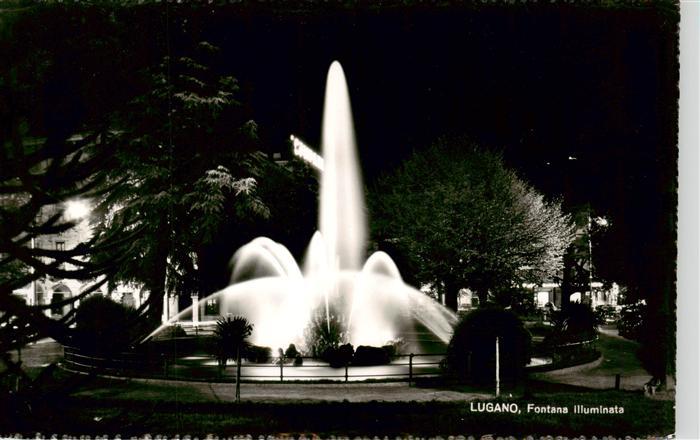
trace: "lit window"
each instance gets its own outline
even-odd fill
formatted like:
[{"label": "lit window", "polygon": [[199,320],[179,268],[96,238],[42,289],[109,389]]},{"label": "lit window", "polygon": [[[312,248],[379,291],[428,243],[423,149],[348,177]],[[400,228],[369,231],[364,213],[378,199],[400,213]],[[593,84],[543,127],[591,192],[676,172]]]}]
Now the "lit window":
[{"label": "lit window", "polygon": [[[64,251],[65,249],[65,242],[61,241],[56,241],[55,243],[56,251]],[[65,265],[66,264],[62,263],[57,267],[61,270],[65,270]]]},{"label": "lit window", "polygon": [[205,306],[205,315],[219,315],[219,303],[218,299],[210,299],[206,301]]}]

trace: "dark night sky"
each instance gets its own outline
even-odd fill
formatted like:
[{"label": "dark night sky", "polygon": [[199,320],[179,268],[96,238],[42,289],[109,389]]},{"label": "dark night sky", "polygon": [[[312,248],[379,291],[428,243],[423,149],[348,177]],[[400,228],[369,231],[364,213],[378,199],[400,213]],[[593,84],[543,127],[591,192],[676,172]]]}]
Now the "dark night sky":
[{"label": "dark night sky", "polygon": [[191,15],[185,28],[219,44],[229,56],[229,69],[248,86],[250,107],[271,149],[278,149],[291,132],[318,146],[325,73],[334,58],[342,62],[350,87],[363,170],[367,182],[442,135],[465,135],[481,145],[504,152],[504,157],[521,175],[550,197],[564,199],[565,206],[590,203],[597,213],[609,216],[614,226],[608,237],[610,260],[602,264],[626,266],[627,276],[659,279],[657,260],[675,245],[667,227],[674,205],[677,74],[674,28],[662,13],[559,6],[555,7],[522,7],[377,9],[319,14],[289,13],[238,16],[217,10],[198,23]]},{"label": "dark night sky", "polygon": [[[368,183],[406,158],[412,150],[423,148],[443,135],[464,135],[483,146],[502,151],[507,163],[550,198],[563,198],[566,207],[590,202],[596,212],[608,216],[613,224],[612,241],[619,252],[613,260],[629,269],[627,276],[655,277],[653,261],[674,256],[677,99],[676,16],[653,6],[634,9],[527,3],[518,5],[462,6],[352,7],[294,7],[283,3],[222,6],[154,4],[120,10],[127,51],[143,65],[160,59],[168,48],[175,54],[204,39],[222,48],[222,70],[239,78],[242,86],[242,100],[259,125],[264,147],[270,151],[288,150],[286,140],[292,132],[313,145],[319,144],[323,91],[326,72],[332,60],[341,61],[348,79],[364,176]],[[94,64],[83,68],[100,69]]]},{"label": "dark night sky", "polygon": [[[540,189],[553,196],[565,193],[563,174],[569,174],[570,195],[577,202],[592,201],[606,211],[624,195],[611,191],[613,185],[631,190],[656,178],[659,152],[675,156],[674,139],[669,136],[669,119],[662,116],[675,104],[676,68],[672,33],[662,27],[662,17],[650,13],[577,8],[498,7],[479,9],[447,7],[325,13],[240,14],[219,9],[196,16],[187,10],[188,24],[170,27],[173,44],[182,34],[210,40],[222,47],[229,62],[226,68],[243,82],[247,102],[271,150],[282,149],[287,136],[293,132],[316,146],[319,142],[324,76],[332,59],[342,62],[350,85],[359,146],[365,173],[370,179],[408,155],[412,149],[424,147],[443,134],[464,134],[482,145],[504,151],[506,159]],[[577,162],[566,161],[569,155],[579,158]],[[177,10],[169,17],[177,22]]]}]

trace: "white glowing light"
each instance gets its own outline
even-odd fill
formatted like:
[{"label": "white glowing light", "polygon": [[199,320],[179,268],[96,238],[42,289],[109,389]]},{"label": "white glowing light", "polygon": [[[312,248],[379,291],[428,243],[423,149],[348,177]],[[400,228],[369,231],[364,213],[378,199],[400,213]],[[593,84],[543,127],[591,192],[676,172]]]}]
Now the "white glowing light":
[{"label": "white glowing light", "polygon": [[306,145],[299,139],[291,134],[290,139],[293,145],[293,152],[296,156],[300,158],[320,171],[323,171],[324,165],[324,159],[317,153]]},{"label": "white glowing light", "polygon": [[597,217],[594,219],[595,223],[599,226],[606,227],[610,224],[606,218],[602,217]]},{"label": "white glowing light", "polygon": [[68,221],[72,221],[84,219],[86,217],[90,214],[90,207],[85,201],[81,200],[72,200],[65,203],[64,215]]}]

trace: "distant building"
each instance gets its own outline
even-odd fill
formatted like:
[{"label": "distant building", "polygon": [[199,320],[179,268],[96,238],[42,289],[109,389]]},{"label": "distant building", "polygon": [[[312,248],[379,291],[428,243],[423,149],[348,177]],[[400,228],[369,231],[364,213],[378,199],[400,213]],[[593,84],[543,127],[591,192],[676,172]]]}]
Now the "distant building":
[{"label": "distant building", "polygon": [[[556,283],[544,283],[540,285],[525,284],[521,287],[532,291],[536,307],[541,309],[545,308],[548,304],[556,309],[560,309],[562,302],[562,289],[560,284]],[[610,289],[604,289],[602,282],[593,282],[593,295],[591,295],[591,306],[594,308],[601,305],[617,306],[620,294],[620,286],[614,283]],[[475,308],[479,307],[479,299],[477,295],[469,289],[461,289],[458,299],[458,310],[466,311]],[[589,291],[583,292],[574,292],[570,297],[570,302],[581,302],[582,293],[587,296]]]},{"label": "distant building", "polygon": [[[62,317],[79,305],[79,299],[66,305],[59,305],[62,301],[79,295],[94,284],[95,280],[80,281],[69,279],[59,279],[48,276],[43,276],[30,284],[19,289],[13,290],[13,294],[20,297],[29,305],[57,305],[46,310],[46,315],[57,319]],[[38,248],[50,250],[70,250],[80,244],[88,241],[92,234],[91,228],[86,220],[81,220],[72,228],[63,232],[52,234],[43,234],[31,240],[28,244],[31,248]],[[90,207],[86,201],[71,200],[43,206],[34,220],[35,224],[41,224],[55,215],[63,215],[69,218],[77,220],[89,217]],[[145,300],[148,294],[142,287],[134,284],[115,284],[108,288],[108,282],[93,294],[101,294],[132,308],[138,308]],[[4,206],[17,206],[26,202],[25,195],[5,195],[0,198],[0,203]],[[37,138],[25,139],[25,144],[29,146],[36,146],[44,143],[45,139]],[[83,135],[73,135],[67,142],[77,142],[83,139]],[[54,260],[43,256],[42,261],[48,264]],[[69,264],[65,263],[65,270],[75,269]],[[99,136],[97,142],[101,142]]]},{"label": "distant building", "polygon": [[[23,297],[28,305],[42,305],[57,304],[69,298],[74,297],[82,293],[93,284],[95,280],[82,281],[70,279],[59,279],[48,276],[43,276],[30,284],[14,291],[13,294]],[[64,232],[53,234],[42,235],[30,241],[30,247],[54,250],[69,250],[89,240],[92,234],[91,229],[87,221],[80,221],[76,226]],[[147,299],[147,294],[142,287],[134,284],[115,284],[110,291],[105,283],[95,294],[101,294],[132,308],[137,308]],[[63,203],[43,207],[37,217],[36,222],[40,223],[57,214],[66,213],[71,209],[70,205]],[[79,305],[79,299],[67,305],[58,305],[46,310],[46,315],[57,319],[63,317],[72,309]],[[75,269],[72,265],[65,263],[65,270]],[[42,258],[46,263],[50,263],[52,259]],[[90,209],[86,205],[83,209]]]},{"label": "distant building", "polygon": [[[560,309],[562,302],[562,290],[560,285],[556,283],[544,283],[540,285],[531,284],[522,286],[532,290],[534,297],[535,303],[538,308],[544,308],[547,304],[551,304],[556,309]],[[590,296],[591,300],[591,306],[594,308],[601,305],[618,306],[620,291],[620,286],[614,283],[610,289],[604,289],[603,283],[599,282],[592,282],[593,292]],[[582,298],[588,297],[589,291],[587,290],[583,292],[579,291],[572,294],[569,298],[570,302],[582,302]]]}]

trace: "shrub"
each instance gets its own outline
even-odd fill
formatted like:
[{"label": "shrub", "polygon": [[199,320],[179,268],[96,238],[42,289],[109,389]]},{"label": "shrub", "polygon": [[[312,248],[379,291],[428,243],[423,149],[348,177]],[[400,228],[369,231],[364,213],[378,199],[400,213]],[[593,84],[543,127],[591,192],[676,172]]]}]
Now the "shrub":
[{"label": "shrub", "polygon": [[340,346],[336,348],[329,347],[324,351],[320,357],[323,360],[329,363],[332,368],[339,368],[349,364],[353,361],[354,350],[352,345],[348,343]]},{"label": "shrub", "polygon": [[495,340],[499,336],[500,360],[500,376],[503,381],[515,381],[524,374],[524,367],[530,362],[530,353],[531,337],[517,316],[511,311],[488,307],[475,310],[463,317],[457,325],[448,346],[444,365],[450,375],[479,384],[492,384],[495,380]]},{"label": "shrub", "polygon": [[272,353],[272,348],[268,347],[252,345],[246,348],[244,357],[249,361],[255,363],[267,363],[270,361]]},{"label": "shrub", "polygon": [[104,296],[97,294],[82,300],[76,312],[75,323],[75,332],[71,341],[79,348],[88,351],[105,353],[109,352],[114,353],[127,349],[130,343],[138,336],[137,332],[139,327],[136,323],[137,319],[133,310]]},{"label": "shrub", "polygon": [[280,357],[278,364],[281,362],[287,363],[292,362],[295,366],[299,366],[303,364],[303,359],[301,354],[296,348],[295,344],[290,344],[284,352],[281,348],[279,349]]},{"label": "shrub", "polygon": [[172,325],[167,327],[163,330],[157,335],[156,334],[157,339],[170,339],[186,337],[187,333],[186,332],[181,325]]},{"label": "shrub", "polygon": [[288,359],[295,359],[299,354],[299,353],[294,344],[290,344],[284,353],[284,356]]},{"label": "shrub", "polygon": [[552,331],[545,338],[544,343],[549,346],[590,340],[596,337],[597,332],[596,328],[597,324],[595,315],[589,306],[585,304],[576,303],[572,303],[564,311],[558,311],[553,313],[552,320],[554,325]]},{"label": "shrub", "polygon": [[382,347],[388,352],[390,359],[397,355],[399,355],[406,349],[406,344],[403,338],[397,338],[390,341]]},{"label": "shrub", "polygon": [[391,359],[390,355],[393,350],[392,346],[377,347],[369,346],[358,346],[356,350],[352,361],[353,365],[361,366],[382,365],[390,363]]}]

